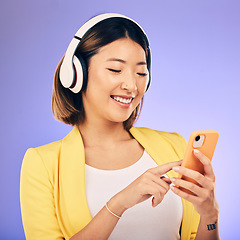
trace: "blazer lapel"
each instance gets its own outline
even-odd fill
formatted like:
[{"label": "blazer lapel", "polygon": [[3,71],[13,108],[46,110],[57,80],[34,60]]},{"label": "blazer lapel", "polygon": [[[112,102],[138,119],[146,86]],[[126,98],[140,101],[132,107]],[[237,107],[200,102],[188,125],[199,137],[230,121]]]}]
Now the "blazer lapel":
[{"label": "blazer lapel", "polygon": [[77,127],[74,127],[72,131],[62,140],[62,144],[60,156],[59,169],[59,175],[60,207],[62,216],[61,218],[64,223],[64,227],[68,235],[71,236],[77,232],[81,229],[85,227],[92,218],[88,207],[85,188],[85,158],[84,147],[83,143],[82,138]]},{"label": "blazer lapel", "polygon": [[[131,127],[130,132],[135,139],[143,146],[155,162],[159,165],[160,165],[168,163],[172,161],[178,161],[182,159],[179,156],[175,150],[174,152],[174,146],[164,138],[163,138],[159,132],[149,129],[143,128],[139,128]],[[171,170],[167,173],[168,177],[176,177],[177,173]]]}]

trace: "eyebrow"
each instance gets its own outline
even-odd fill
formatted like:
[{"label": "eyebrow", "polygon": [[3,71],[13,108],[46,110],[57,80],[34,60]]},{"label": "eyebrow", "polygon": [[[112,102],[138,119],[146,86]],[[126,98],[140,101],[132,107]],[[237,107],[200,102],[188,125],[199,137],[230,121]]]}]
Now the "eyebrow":
[{"label": "eyebrow", "polygon": [[[125,64],[126,62],[127,61],[117,58],[111,58],[106,61],[115,61],[120,62]],[[139,62],[135,65],[147,65],[147,63],[143,61],[144,62]]]}]

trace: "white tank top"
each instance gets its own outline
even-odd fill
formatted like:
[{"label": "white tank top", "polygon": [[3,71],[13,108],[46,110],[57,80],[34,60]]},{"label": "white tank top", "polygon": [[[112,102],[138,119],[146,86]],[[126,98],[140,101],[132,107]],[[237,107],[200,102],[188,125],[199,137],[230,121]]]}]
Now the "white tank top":
[{"label": "white tank top", "polygon": [[[180,238],[179,231],[182,219],[183,210],[181,198],[175,195],[170,189],[160,204],[154,208],[152,206],[152,198],[138,204],[124,212],[109,238],[112,240],[121,240],[125,239],[138,240],[156,240],[154,239],[163,240],[179,240]],[[94,217],[103,207],[108,200],[127,186],[148,169],[158,166],[145,150],[142,157],[134,164],[126,168],[117,170],[103,170],[95,168],[85,164],[85,170],[86,192],[89,209],[92,217]]]}]

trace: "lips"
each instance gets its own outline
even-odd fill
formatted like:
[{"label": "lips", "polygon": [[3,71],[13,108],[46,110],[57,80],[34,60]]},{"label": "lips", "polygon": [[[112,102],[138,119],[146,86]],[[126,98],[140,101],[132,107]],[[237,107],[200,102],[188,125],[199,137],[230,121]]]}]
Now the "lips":
[{"label": "lips", "polygon": [[123,104],[130,104],[132,102],[133,98],[132,97],[128,97],[118,96],[111,95],[111,98],[118,102],[119,102]]}]

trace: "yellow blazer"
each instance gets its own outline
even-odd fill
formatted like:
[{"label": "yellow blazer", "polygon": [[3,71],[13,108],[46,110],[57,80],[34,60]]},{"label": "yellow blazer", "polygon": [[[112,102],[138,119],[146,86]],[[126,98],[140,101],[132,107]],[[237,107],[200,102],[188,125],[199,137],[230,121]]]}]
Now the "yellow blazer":
[{"label": "yellow blazer", "polygon": [[[85,160],[84,147],[82,139],[78,130],[75,126],[72,131],[63,139],[40,147],[28,149],[24,157],[21,170],[20,195],[22,217],[25,234],[27,239],[42,240],[68,239],[87,225],[92,220],[88,207],[85,189]],[[159,165],[172,161],[177,161],[182,159],[186,145],[185,139],[176,133],[171,133],[156,131],[145,128],[138,128],[132,127],[130,131],[132,135],[146,150],[155,161]],[[194,239],[196,234],[199,221],[199,215],[194,209],[192,204],[182,198],[183,208],[183,217],[181,231],[181,240],[185,240]],[[171,170],[168,174],[169,177],[173,177],[177,174]]]}]

